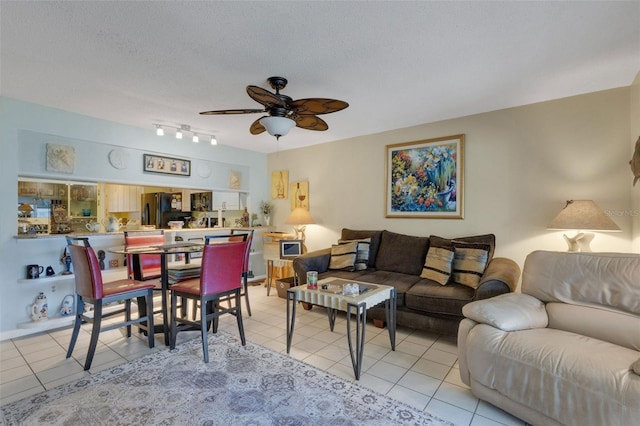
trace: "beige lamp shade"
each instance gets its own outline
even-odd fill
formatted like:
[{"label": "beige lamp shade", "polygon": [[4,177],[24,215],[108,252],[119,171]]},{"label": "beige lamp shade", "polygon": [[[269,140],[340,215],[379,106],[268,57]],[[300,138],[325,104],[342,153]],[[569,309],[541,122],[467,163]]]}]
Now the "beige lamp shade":
[{"label": "beige lamp shade", "polygon": [[300,225],[313,224],[315,223],[312,217],[307,209],[299,207],[293,210],[285,222],[285,224],[294,225]]},{"label": "beige lamp shade", "polygon": [[298,207],[293,210],[285,222],[285,224],[294,225],[294,229],[296,233],[296,239],[304,241],[306,236],[305,235],[306,225],[315,223],[308,210],[302,207]]},{"label": "beige lamp shade", "polygon": [[569,200],[564,207],[548,225],[548,229],[553,230],[562,230],[571,229],[587,231],[611,231],[609,232],[621,231],[618,225],[610,218],[591,200]]},{"label": "beige lamp shade", "polygon": [[[565,230],[569,229],[585,231],[608,231],[610,232],[621,231],[617,224],[611,220],[592,200],[569,200],[564,207],[548,225],[548,229],[553,230]],[[590,243],[595,235],[591,233],[579,232],[573,237],[563,235],[568,247],[568,252],[591,252]]]}]

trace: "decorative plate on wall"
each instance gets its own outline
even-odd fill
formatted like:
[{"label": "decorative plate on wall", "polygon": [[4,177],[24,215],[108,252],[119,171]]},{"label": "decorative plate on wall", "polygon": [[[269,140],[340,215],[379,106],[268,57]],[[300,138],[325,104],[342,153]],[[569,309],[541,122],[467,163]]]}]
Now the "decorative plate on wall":
[{"label": "decorative plate on wall", "polygon": [[128,162],[129,158],[127,153],[121,149],[114,149],[109,152],[108,156],[109,162],[111,166],[117,169],[126,169],[128,166]]}]

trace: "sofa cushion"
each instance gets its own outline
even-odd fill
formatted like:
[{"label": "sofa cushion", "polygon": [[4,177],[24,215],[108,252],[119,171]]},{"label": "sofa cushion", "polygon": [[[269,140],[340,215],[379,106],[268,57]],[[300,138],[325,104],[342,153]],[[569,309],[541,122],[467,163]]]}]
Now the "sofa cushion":
[{"label": "sofa cushion", "polygon": [[410,288],[405,295],[405,303],[407,307],[418,311],[430,314],[440,314],[453,315],[462,317],[462,307],[474,299],[474,289],[457,283],[450,283],[445,286],[440,285],[434,281],[426,279],[421,279]]},{"label": "sofa cushion", "polygon": [[635,374],[640,375],[640,359],[639,359],[633,364],[632,369],[633,370]]},{"label": "sofa cushion", "polygon": [[369,238],[372,240],[370,242],[368,268],[374,268],[377,254],[380,244],[382,231],[372,230],[354,230],[346,228],[343,228],[341,232],[341,240],[357,240]]},{"label": "sofa cushion", "polygon": [[356,258],[357,248],[358,243],[355,241],[345,243],[332,245],[331,250],[331,256],[329,266],[329,270],[344,270],[353,271]]},{"label": "sofa cushion", "polygon": [[397,294],[397,306],[401,307],[405,305],[405,293],[411,289],[414,284],[422,280],[419,276],[387,271],[382,271],[379,270],[375,271],[369,271],[369,272],[359,276],[357,279],[364,282],[375,284],[389,285],[395,287]]},{"label": "sofa cushion", "polygon": [[488,261],[490,261],[493,257],[495,249],[495,234],[484,234],[474,236],[460,237],[449,239],[444,238],[433,235],[430,236],[430,246],[440,247],[444,247],[446,248],[456,244],[485,244],[489,245],[489,250]]},{"label": "sofa cushion", "polygon": [[418,276],[421,274],[425,259],[429,246],[429,238],[412,236],[391,232],[386,230],[382,232],[380,246],[376,257],[375,266],[377,270],[381,270],[408,274]]},{"label": "sofa cushion", "polygon": [[454,255],[454,251],[450,249],[437,247],[430,247],[427,254],[421,275],[422,278],[430,279],[442,285],[447,284],[452,273]]},{"label": "sofa cushion", "polygon": [[338,243],[341,244],[356,242],[357,244],[355,261],[353,266],[356,271],[365,270],[368,268],[369,256],[370,252],[371,238],[363,238],[365,239],[351,240],[339,240]]},{"label": "sofa cushion", "polygon": [[489,245],[483,244],[474,244],[458,243],[454,241],[455,252],[454,250],[453,273],[452,277],[454,282],[468,286],[472,288],[477,288],[481,278],[486,268],[488,261],[488,254],[490,249]]}]

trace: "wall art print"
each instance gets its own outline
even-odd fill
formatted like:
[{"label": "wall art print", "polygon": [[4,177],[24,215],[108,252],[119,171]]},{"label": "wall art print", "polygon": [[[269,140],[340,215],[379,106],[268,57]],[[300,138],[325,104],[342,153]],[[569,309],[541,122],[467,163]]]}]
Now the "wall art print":
[{"label": "wall art print", "polygon": [[386,173],[385,178],[386,218],[414,218],[463,219],[463,171],[465,134],[456,135],[405,143],[386,145]]},{"label": "wall art print", "polygon": [[72,146],[46,143],[46,170],[52,172],[66,173],[71,174],[74,172],[75,162],[75,148]]},{"label": "wall art print", "polygon": [[166,174],[184,176],[191,176],[191,161],[189,160],[145,154],[143,156],[143,168],[144,172],[162,173]]},{"label": "wall art print", "polygon": [[309,210],[309,186],[308,181],[300,181],[298,182],[294,182],[290,184],[291,204],[291,211],[299,207]]},{"label": "wall art print", "polygon": [[289,175],[287,170],[281,170],[279,171],[273,171],[271,179],[271,199],[284,199],[288,198]]}]

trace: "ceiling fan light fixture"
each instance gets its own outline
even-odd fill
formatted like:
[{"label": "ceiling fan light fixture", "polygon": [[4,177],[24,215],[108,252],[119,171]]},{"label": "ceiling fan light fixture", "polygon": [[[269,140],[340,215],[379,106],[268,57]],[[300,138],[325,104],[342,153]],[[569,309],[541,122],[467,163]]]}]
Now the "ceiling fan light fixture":
[{"label": "ceiling fan light fixture", "polygon": [[278,138],[287,134],[290,130],[296,124],[294,120],[286,117],[276,116],[270,116],[268,117],[264,117],[258,121],[265,127],[265,128],[269,134]]}]

